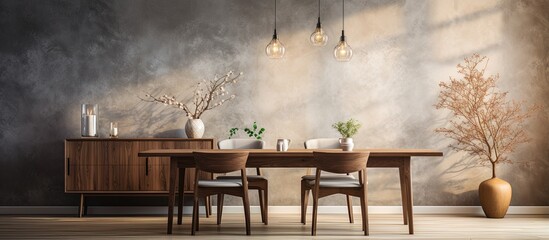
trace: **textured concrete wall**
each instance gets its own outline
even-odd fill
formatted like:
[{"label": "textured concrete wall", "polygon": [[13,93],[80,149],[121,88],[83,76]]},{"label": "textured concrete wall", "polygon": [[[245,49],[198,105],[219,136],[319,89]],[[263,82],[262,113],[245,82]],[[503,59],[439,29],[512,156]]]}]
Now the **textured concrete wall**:
[{"label": "textured concrete wall", "polygon": [[[415,158],[413,163],[415,205],[478,205],[476,189],[481,181],[490,177],[490,168],[474,166],[468,157],[447,149],[449,141],[433,132],[434,128],[445,125],[447,113],[434,109],[439,82],[457,75],[455,65],[474,52],[491,57],[488,73],[501,73],[500,87],[513,98],[544,105],[549,99],[548,69],[549,65],[549,1],[439,0],[414,1],[394,0],[346,1],[346,34],[355,54],[351,62],[339,63],[333,59],[332,52],[341,31],[341,1],[323,1],[322,13],[323,25],[330,38],[328,46],[317,48],[310,45],[308,39],[315,26],[317,1],[279,0],[278,33],[287,48],[285,59],[277,61],[269,60],[263,52],[272,35],[273,2],[245,0],[215,1],[7,1],[0,1],[0,205],[75,205],[76,197],[63,193],[63,139],[80,135],[79,106],[83,103],[98,103],[100,111],[99,125],[101,136],[108,136],[108,122],[120,121],[120,137],[179,136],[186,120],[183,113],[168,107],[142,102],[136,97],[147,92],[188,97],[196,81],[231,70],[246,73],[236,88],[229,89],[238,96],[233,102],[204,114],[203,119],[207,128],[205,137],[226,138],[228,129],[257,121],[267,129],[265,139],[272,148],[276,138],[291,138],[293,148],[301,148],[305,138],[338,136],[330,126],[334,122],[352,117],[362,121],[363,127],[354,139],[358,147],[434,148],[445,152],[445,158]],[[509,181],[514,187],[512,205],[549,205],[549,115],[545,109],[528,124],[527,129],[533,140],[519,149],[511,158],[530,163],[498,167],[499,176]],[[299,205],[299,178],[306,170],[269,169],[265,171],[270,180],[271,205]],[[396,170],[369,170],[370,205],[398,205],[400,200]],[[320,202],[329,205],[343,205],[344,197],[334,197]]]}]

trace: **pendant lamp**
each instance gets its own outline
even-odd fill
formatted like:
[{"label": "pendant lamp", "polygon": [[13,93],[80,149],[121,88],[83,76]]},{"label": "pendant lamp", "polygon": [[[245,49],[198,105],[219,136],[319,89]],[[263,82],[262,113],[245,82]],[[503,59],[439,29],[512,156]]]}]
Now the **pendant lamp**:
[{"label": "pendant lamp", "polygon": [[347,44],[346,39],[344,33],[344,0],[342,0],[342,13],[343,19],[342,24],[343,22],[342,34],[340,38],[340,40],[334,49],[334,57],[337,61],[344,62],[350,61],[352,57],[353,53],[351,47]]},{"label": "pendant lamp", "polygon": [[324,46],[327,44],[328,38],[328,37],[322,28],[320,20],[320,0],[318,0],[318,20],[315,31],[311,34],[310,38],[310,42],[311,42],[313,46]]},{"label": "pendant lamp", "polygon": [[275,1],[275,25],[273,37],[269,44],[266,46],[265,51],[268,57],[272,59],[279,59],[283,57],[285,53],[285,48],[281,41],[278,38],[276,30],[276,0]]}]

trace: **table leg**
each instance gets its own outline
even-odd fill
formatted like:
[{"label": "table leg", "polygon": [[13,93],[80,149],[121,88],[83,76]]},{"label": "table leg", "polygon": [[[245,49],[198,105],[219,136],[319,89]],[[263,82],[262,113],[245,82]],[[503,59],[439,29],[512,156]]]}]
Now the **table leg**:
[{"label": "table leg", "polygon": [[169,186],[168,207],[168,219],[167,234],[172,234],[173,220],[173,214],[175,199],[175,189],[177,174],[178,169],[177,162],[174,158],[170,158],[170,171]]},{"label": "table leg", "polygon": [[402,203],[403,219],[404,225],[408,225],[408,215],[407,207],[408,209],[407,202],[407,195],[406,190],[407,188],[405,179],[404,168],[402,165],[400,168],[399,166],[399,173],[400,183],[401,195]]},{"label": "table leg", "polygon": [[180,225],[182,224],[183,204],[184,198],[184,183],[185,173],[185,169],[180,169],[178,168],[178,193],[178,209],[177,224]]},{"label": "table leg", "polygon": [[404,162],[404,172],[406,184],[406,192],[407,196],[406,202],[407,206],[408,218],[409,234],[414,234],[413,219],[413,200],[412,185],[411,166],[411,162],[409,156]]}]

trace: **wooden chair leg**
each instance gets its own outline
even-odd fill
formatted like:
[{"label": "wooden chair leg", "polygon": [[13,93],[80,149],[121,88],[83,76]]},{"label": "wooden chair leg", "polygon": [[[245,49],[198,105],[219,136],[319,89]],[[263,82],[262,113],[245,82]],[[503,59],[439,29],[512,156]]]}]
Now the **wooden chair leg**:
[{"label": "wooden chair leg", "polygon": [[311,231],[312,236],[316,236],[317,221],[318,207],[318,193],[315,192],[315,190],[313,190],[313,208],[312,225],[312,233]]},{"label": "wooden chair leg", "polygon": [[219,225],[221,224],[222,214],[223,208],[224,194],[218,194],[217,205],[217,224]]},{"label": "wooden chair leg", "polygon": [[184,171],[186,170],[179,170],[178,177],[178,209],[177,224],[180,225],[182,224],[183,204],[184,198],[184,188],[183,184],[184,176]]},{"label": "wooden chair leg", "polygon": [[251,235],[250,214],[250,207],[248,195],[248,189],[243,189],[243,203],[245,215],[246,229],[246,235]]},{"label": "wooden chair leg", "polygon": [[199,231],[199,227],[200,223],[199,220],[200,216],[199,211],[199,207],[200,205],[198,200],[197,199],[196,208],[196,221],[195,230],[198,231]]},{"label": "wooden chair leg", "polygon": [[208,206],[209,214],[212,215],[212,201],[211,196],[208,196],[207,198],[208,202]]},{"label": "wooden chair leg", "polygon": [[312,191],[310,190],[305,190],[303,204],[304,204],[303,211],[303,224],[306,224],[306,220],[308,208],[309,196],[312,195]]},{"label": "wooden chair leg", "polygon": [[[195,232],[198,228],[198,209],[199,205],[198,202],[198,198],[196,195],[194,198],[193,209],[192,222],[191,231],[191,235],[195,235]],[[195,190],[196,192],[196,189]]]},{"label": "wooden chair leg", "polygon": [[209,196],[205,196],[207,197],[204,197],[204,201],[205,215],[208,219],[209,217],[210,214],[211,216],[211,212],[209,212],[208,204],[209,200]]},{"label": "wooden chair leg", "polygon": [[179,194],[178,199],[178,207],[177,224],[180,225],[182,224],[183,206],[183,198],[184,198],[182,194]]},{"label": "wooden chair leg", "polygon": [[265,214],[264,210],[265,206],[264,207],[263,191],[259,189],[258,190],[258,194],[259,202],[261,217],[262,222],[265,223]]},{"label": "wooden chair leg", "polygon": [[268,184],[265,188],[264,192],[263,190],[264,198],[264,211],[265,215],[264,224],[267,225],[268,225],[268,211],[269,207],[268,200]]},{"label": "wooden chair leg", "polygon": [[348,213],[349,221],[350,223],[354,223],[353,208],[351,197],[350,195],[346,195],[347,201]]}]

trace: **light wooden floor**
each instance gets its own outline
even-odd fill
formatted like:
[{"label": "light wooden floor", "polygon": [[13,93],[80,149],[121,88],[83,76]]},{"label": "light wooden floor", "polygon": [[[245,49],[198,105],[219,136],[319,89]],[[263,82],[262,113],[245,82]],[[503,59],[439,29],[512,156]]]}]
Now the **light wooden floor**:
[{"label": "light wooden floor", "polygon": [[[201,228],[195,237],[190,237],[190,217],[185,215],[183,225],[174,225],[174,234],[170,236],[166,235],[166,218],[162,216],[129,216],[119,217],[91,216],[83,218],[68,216],[0,216],[0,239],[133,239],[285,239],[363,239],[359,217],[355,215],[356,223],[348,224],[346,214],[325,214],[319,215],[319,223],[317,237],[310,237],[310,219],[306,225],[299,224],[299,214],[270,214],[269,226],[261,225],[258,214],[252,214],[252,236],[245,236],[243,214],[224,214],[223,224],[219,227],[215,223],[215,215],[209,218],[201,217]],[[415,215],[415,235],[407,235],[407,227],[402,224],[401,215],[371,215],[370,217],[370,235],[367,239],[549,239],[549,215],[509,215],[503,219],[489,219],[482,217],[455,215]]]}]

